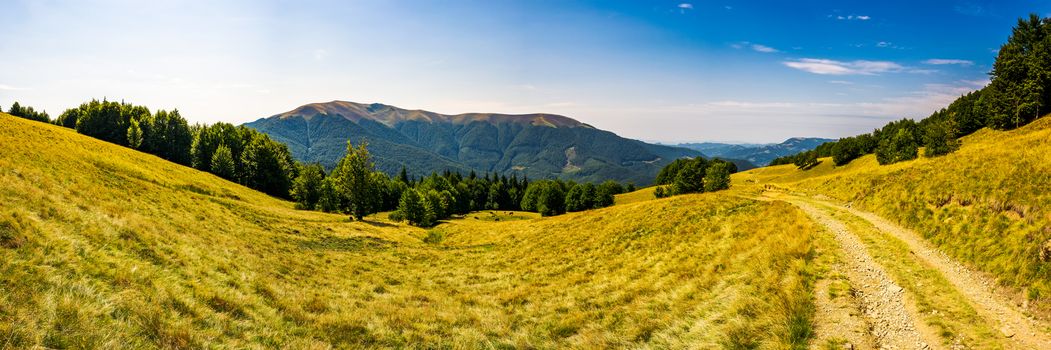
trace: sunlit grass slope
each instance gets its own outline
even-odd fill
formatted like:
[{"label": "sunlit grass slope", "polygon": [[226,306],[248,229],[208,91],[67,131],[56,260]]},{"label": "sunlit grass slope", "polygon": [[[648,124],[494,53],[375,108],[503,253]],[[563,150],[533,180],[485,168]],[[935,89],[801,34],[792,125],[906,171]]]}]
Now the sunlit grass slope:
[{"label": "sunlit grass slope", "polygon": [[951,256],[993,275],[1004,285],[1011,286],[1030,300],[1041,300],[1044,313],[1051,298],[1051,119],[1046,117],[1015,131],[982,130],[963,139],[963,146],[959,151],[943,157],[927,158],[880,167],[872,155],[863,157],[845,166],[833,167],[830,159],[824,159],[820,165],[809,171],[800,171],[791,166],[767,167],[736,175],[737,183],[773,184],[790,190],[822,195],[869,210],[914,229]]},{"label": "sunlit grass slope", "polygon": [[627,204],[650,200],[655,198],[654,193],[656,186],[650,186],[631,192],[619,194],[615,196],[615,204],[618,205]]},{"label": "sunlit grass slope", "polygon": [[819,268],[814,258],[822,246],[809,219],[786,203],[754,201],[715,194],[680,196],[543,219],[484,219],[501,214],[477,213],[427,231],[374,219],[370,222],[347,222],[345,216],[294,210],[291,204],[162,159],[78,135],[65,129],[0,114],[0,348],[196,348],[355,348],[380,347],[475,348],[594,348],[617,347],[700,348],[739,346],[781,348],[804,346],[810,333],[811,282]]}]

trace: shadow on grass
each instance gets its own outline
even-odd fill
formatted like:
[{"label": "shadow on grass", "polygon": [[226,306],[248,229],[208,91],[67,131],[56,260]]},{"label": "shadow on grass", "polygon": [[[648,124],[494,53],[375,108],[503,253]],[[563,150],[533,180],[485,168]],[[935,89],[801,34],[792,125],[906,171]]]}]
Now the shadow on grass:
[{"label": "shadow on grass", "polygon": [[360,251],[383,250],[387,249],[395,245],[396,243],[379,238],[366,236],[342,237],[327,236],[314,240],[302,241],[299,246],[309,249],[343,251]]}]

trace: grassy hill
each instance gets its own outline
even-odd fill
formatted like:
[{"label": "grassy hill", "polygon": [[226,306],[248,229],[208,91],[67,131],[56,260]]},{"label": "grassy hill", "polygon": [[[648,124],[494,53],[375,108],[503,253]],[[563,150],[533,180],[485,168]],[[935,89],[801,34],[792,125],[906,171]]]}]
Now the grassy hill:
[{"label": "grassy hill", "polygon": [[812,337],[812,283],[825,264],[818,258],[827,245],[801,211],[783,202],[756,201],[723,194],[706,194],[645,201],[551,218],[495,219],[496,213],[477,213],[425,230],[392,223],[377,215],[363,222],[348,222],[345,216],[294,210],[292,204],[195,170],[53,126],[0,114],[0,229],[0,348],[200,348],[354,348],[377,347],[501,348],[594,348],[617,347],[695,348],[729,347],[800,348]]},{"label": "grassy hill", "polygon": [[999,131],[984,129],[962,139],[962,149],[946,156],[921,159],[879,167],[873,155],[864,156],[844,166],[834,168],[831,159],[825,159],[812,170],[801,171],[790,165],[762,168],[735,175],[737,183],[755,183],[826,198],[876,213],[922,234],[926,240],[952,257],[985,273],[1017,295],[1018,303],[1024,304],[1036,314],[1047,318],[1051,296],[1051,195],[1051,119],[1045,117],[1017,130]]},{"label": "grassy hill", "polygon": [[[267,134],[288,146],[296,158],[305,162],[318,162],[331,169],[344,154],[347,140],[357,143],[367,139],[378,168],[390,174],[396,174],[403,166],[416,177],[446,170],[459,171],[495,172],[509,176],[514,173],[534,179],[571,179],[579,181],[600,182],[607,180],[645,184],[650,183],[663,166],[678,158],[702,156],[700,152],[684,148],[651,144],[624,138],[564,116],[545,114],[514,115],[483,113],[448,115],[419,110],[408,110],[381,104],[363,104],[341,101],[305,105],[290,111],[244,124]],[[741,169],[753,167],[746,161],[736,161]]]}]

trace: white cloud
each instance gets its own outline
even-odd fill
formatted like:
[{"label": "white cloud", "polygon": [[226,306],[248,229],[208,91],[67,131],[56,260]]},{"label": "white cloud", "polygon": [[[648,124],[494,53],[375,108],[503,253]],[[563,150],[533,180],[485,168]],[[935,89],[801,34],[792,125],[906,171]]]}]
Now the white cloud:
[{"label": "white cloud", "polygon": [[923,62],[923,63],[931,65],[951,65],[970,66],[974,64],[973,61],[957,59],[929,59]]},{"label": "white cloud", "polygon": [[765,53],[775,53],[780,51],[776,49],[771,47],[759,44],[752,44],[751,47],[754,51]]},{"label": "white cloud", "polygon": [[748,48],[754,51],[764,53],[775,53],[780,51],[775,48],[768,46],[747,41],[742,41],[740,42],[733,43],[729,46],[735,49],[741,49]]},{"label": "white cloud", "polygon": [[816,74],[829,75],[875,75],[880,73],[893,72],[899,72],[905,70],[905,67],[893,62],[885,61],[879,61],[857,60],[848,62],[825,59],[803,58],[805,59],[786,61],[782,63],[788,67]]},{"label": "white cloud", "polygon": [[831,80],[827,82],[832,84],[847,85],[853,85],[854,83],[849,81],[839,80]]},{"label": "white cloud", "polygon": [[694,8],[692,4],[688,3],[680,3],[677,7],[684,10],[692,9]]},{"label": "white cloud", "polygon": [[17,87],[9,85],[1,84],[0,85],[0,90],[7,91],[17,91],[28,90],[27,88]]},{"label": "white cloud", "polygon": [[866,21],[871,19],[871,17],[867,15],[849,15],[845,16],[841,15],[829,15],[826,17],[830,18],[834,18],[838,20],[855,20]]}]

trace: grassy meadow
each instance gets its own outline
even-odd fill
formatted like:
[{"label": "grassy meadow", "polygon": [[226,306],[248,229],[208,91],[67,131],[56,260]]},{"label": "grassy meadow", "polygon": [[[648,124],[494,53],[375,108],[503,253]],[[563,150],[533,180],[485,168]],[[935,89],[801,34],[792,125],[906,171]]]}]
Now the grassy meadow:
[{"label": "grassy meadow", "polygon": [[295,210],[291,204],[195,170],[53,126],[0,114],[0,291],[0,348],[375,348],[718,348],[805,348],[812,335],[813,281],[823,270],[819,252],[825,249],[813,223],[788,203],[759,201],[718,193],[639,201],[602,209],[547,218],[522,213],[480,212],[426,230],[390,222],[381,213],[362,222],[349,222],[346,216]]},{"label": "grassy meadow", "polygon": [[873,155],[864,156],[844,166],[835,167],[828,158],[809,171],[801,171],[790,165],[756,169],[735,175],[735,183],[753,183],[830,199],[875,213],[915,230],[951,257],[987,273],[1001,285],[1017,294],[1020,303],[1025,304],[1037,316],[1047,318],[1051,311],[1051,241],[1051,197],[1047,196],[1051,182],[1051,120],[1045,117],[1019,129],[1010,131],[981,130],[962,139],[962,148],[948,155],[880,166]]}]

